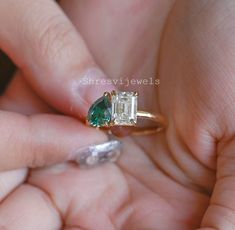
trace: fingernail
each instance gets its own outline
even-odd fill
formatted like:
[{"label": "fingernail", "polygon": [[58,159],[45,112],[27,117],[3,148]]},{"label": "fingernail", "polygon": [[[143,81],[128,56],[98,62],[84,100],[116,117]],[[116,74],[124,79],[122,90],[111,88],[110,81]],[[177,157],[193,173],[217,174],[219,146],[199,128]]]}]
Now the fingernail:
[{"label": "fingernail", "polygon": [[121,154],[122,146],[121,142],[117,140],[111,140],[104,143],[87,147],[78,150],[76,154],[78,156],[75,160],[80,166],[85,167],[95,166],[108,162],[114,162],[118,159]]},{"label": "fingernail", "polygon": [[111,81],[100,69],[96,68],[92,68],[85,71],[80,78],[79,83],[79,92],[82,98],[86,100],[88,104],[92,103],[98,98],[102,96],[105,91],[109,91],[111,92],[115,88]]}]

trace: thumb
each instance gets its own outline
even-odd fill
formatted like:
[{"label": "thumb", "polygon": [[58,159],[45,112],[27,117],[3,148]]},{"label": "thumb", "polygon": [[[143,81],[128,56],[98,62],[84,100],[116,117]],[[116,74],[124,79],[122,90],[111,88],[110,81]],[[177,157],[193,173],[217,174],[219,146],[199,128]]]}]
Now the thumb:
[{"label": "thumb", "polygon": [[1,129],[0,138],[0,170],[6,170],[27,167],[40,167],[68,160],[79,159],[81,156],[80,149],[93,144],[107,141],[106,135],[98,131],[83,125],[74,118],[56,115],[43,114],[39,115],[26,116],[11,112],[2,112],[0,114],[0,125]]},{"label": "thumb", "polygon": [[235,229],[235,139],[230,140],[223,148],[218,148],[217,169],[217,178],[216,182],[211,199],[210,204],[204,216],[201,226],[200,230],[229,230]]},{"label": "thumb", "polygon": [[27,80],[37,93],[47,102],[55,108],[67,114],[84,117],[91,103],[106,91],[110,91],[113,87],[97,82],[107,78],[103,72],[98,68],[85,43],[70,21],[62,11],[55,1],[47,0],[41,0],[33,1],[23,0],[19,1],[15,0],[0,1],[0,19],[1,23],[0,38],[0,46],[13,60],[16,64],[23,72]]}]

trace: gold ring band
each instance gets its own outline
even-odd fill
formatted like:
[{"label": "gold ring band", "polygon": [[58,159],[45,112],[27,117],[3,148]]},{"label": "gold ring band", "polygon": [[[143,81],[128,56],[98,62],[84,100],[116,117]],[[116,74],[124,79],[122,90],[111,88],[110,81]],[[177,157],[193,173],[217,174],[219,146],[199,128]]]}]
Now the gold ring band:
[{"label": "gold ring band", "polygon": [[138,118],[142,118],[147,119],[153,122],[154,124],[154,126],[150,127],[140,127],[136,126],[132,133],[132,135],[147,135],[157,133],[163,130],[167,126],[167,122],[165,118],[165,117],[160,114],[154,114],[144,111],[137,111],[137,116]]}]

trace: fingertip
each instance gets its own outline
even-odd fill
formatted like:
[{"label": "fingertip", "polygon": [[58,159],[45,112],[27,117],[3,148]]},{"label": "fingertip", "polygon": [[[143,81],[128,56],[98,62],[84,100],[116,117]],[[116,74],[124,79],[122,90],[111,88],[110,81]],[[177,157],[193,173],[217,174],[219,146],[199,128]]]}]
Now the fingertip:
[{"label": "fingertip", "polygon": [[72,98],[70,109],[73,114],[75,110],[79,114],[75,114],[75,116],[77,116],[85,118],[90,106],[99,98],[105,93],[103,92],[110,92],[115,89],[115,87],[111,79],[110,80],[106,74],[101,70],[98,68],[94,67],[85,70],[72,84],[71,90]]}]

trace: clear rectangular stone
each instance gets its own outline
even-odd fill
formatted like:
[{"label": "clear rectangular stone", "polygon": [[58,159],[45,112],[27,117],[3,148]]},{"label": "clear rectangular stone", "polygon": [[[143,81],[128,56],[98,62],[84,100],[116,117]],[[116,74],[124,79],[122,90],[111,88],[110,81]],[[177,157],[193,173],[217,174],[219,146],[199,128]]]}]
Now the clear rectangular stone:
[{"label": "clear rectangular stone", "polygon": [[136,93],[132,92],[117,92],[116,95],[112,95],[112,121],[113,121],[115,125],[123,125],[130,126],[137,123],[137,97]]}]

